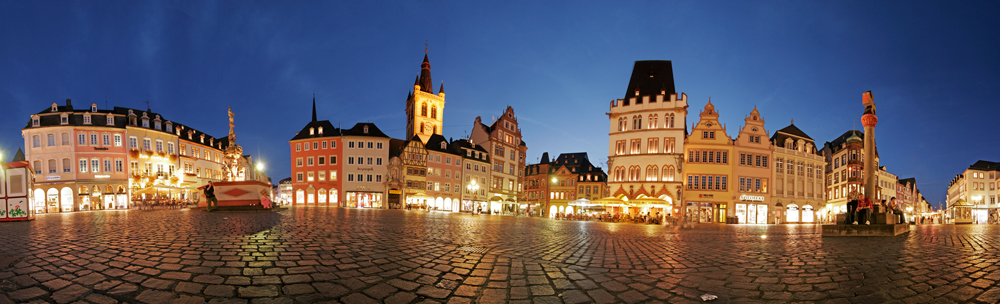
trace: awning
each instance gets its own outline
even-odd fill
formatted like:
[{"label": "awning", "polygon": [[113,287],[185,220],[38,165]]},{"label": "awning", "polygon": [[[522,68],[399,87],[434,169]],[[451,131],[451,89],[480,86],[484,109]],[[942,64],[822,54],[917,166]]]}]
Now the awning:
[{"label": "awning", "polygon": [[616,197],[607,197],[596,200],[593,200],[589,202],[592,204],[601,204],[606,205],[623,204],[624,202],[623,200]]},{"label": "awning", "polygon": [[405,196],[408,199],[424,199],[433,200],[434,198],[425,194],[421,193],[417,193],[419,194]]},{"label": "awning", "polygon": [[178,193],[191,189],[161,185],[157,186],[153,186],[134,191],[133,190],[133,194],[146,194],[167,193]]},{"label": "awning", "polygon": [[591,204],[589,199],[582,198],[580,199],[579,199],[572,201],[569,202],[568,205],[575,206],[583,206],[596,205],[600,205],[598,204]]}]

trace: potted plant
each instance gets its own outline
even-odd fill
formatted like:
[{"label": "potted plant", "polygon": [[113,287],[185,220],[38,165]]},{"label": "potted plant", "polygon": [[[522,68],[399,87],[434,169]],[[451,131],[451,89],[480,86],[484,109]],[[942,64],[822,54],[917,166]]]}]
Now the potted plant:
[{"label": "potted plant", "polygon": [[140,153],[138,149],[133,149],[129,151],[129,153],[131,158],[138,158]]}]

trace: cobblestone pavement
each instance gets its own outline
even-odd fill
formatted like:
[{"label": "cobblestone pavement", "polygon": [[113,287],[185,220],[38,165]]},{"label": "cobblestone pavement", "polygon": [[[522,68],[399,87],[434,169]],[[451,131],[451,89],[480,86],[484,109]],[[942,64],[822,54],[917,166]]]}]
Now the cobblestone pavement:
[{"label": "cobblestone pavement", "polygon": [[705,224],[689,230],[668,226],[550,220],[546,219],[405,211],[297,207],[275,213],[211,213],[183,210],[143,211],[106,211],[40,215],[34,222],[0,223],[0,303],[12,302],[265,303],[332,302],[357,303],[578,303],[701,302],[698,297],[706,293],[720,296],[711,303],[786,303],[795,302],[846,303],[1000,302],[999,226],[914,226],[910,234],[884,238],[822,238],[816,225],[749,226]]}]

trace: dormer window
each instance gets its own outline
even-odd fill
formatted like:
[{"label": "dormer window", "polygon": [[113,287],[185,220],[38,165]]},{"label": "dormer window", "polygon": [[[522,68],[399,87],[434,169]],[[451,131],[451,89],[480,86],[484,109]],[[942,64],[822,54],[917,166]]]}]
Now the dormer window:
[{"label": "dormer window", "polygon": [[446,149],[446,144],[445,142],[441,142],[440,146],[442,150],[443,149]]},{"label": "dormer window", "polygon": [[68,123],[68,115],[66,114],[62,114],[60,117],[60,124],[63,125],[67,125]]},{"label": "dormer window", "polygon": [[114,117],[110,114],[106,116],[106,125],[111,126],[115,125],[114,124]]},{"label": "dormer window", "polygon": [[91,123],[92,116],[88,113],[86,113],[83,118],[83,123],[86,125],[90,125]]},{"label": "dormer window", "polygon": [[33,127],[37,127],[40,126],[40,121],[38,117],[37,116],[33,116],[32,119],[32,125]]},{"label": "dormer window", "polygon": [[155,129],[159,130],[160,128],[161,130],[161,123],[158,121],[156,121],[155,124]]},{"label": "dormer window", "polygon": [[368,126],[364,126],[363,132],[366,134],[370,131],[369,130]]},{"label": "dormer window", "polygon": [[96,103],[92,103],[91,108],[91,112],[97,112],[97,107]]},{"label": "dormer window", "polygon": [[146,117],[144,117],[142,121],[142,127],[147,128],[149,128],[149,119]]},{"label": "dormer window", "polygon": [[51,112],[58,112],[58,107],[56,103],[52,103],[51,108]]},{"label": "dormer window", "polygon": [[323,127],[318,127],[318,133],[319,135],[323,135]]},{"label": "dormer window", "polygon": [[310,135],[315,135],[315,128],[310,128]]},{"label": "dormer window", "polygon": [[203,145],[204,143],[205,135],[203,134],[201,135],[200,136],[200,141]]},{"label": "dormer window", "polygon": [[170,133],[173,132],[172,123],[168,121],[166,124],[166,132]]}]

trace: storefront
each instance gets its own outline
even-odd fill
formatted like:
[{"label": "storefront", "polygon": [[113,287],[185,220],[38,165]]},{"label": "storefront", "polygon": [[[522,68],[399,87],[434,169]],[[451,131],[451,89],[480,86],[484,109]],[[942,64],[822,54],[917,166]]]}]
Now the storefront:
[{"label": "storefront", "polygon": [[761,196],[747,195],[740,195],[739,200],[735,205],[735,215],[737,218],[739,224],[768,224],[768,215],[769,208],[765,201],[765,197]]},{"label": "storefront", "polygon": [[[722,218],[724,223],[726,214],[725,208],[726,204],[706,202],[687,202],[686,205],[685,215],[686,217],[685,221],[692,222],[711,223],[716,222],[716,218]],[[718,214],[715,210],[719,210]]]},{"label": "storefront", "polygon": [[347,207],[360,208],[383,208],[383,193],[377,192],[351,192],[347,192]]},{"label": "storefront", "polygon": [[954,224],[970,224],[975,221],[973,213],[973,209],[974,205],[964,200],[960,200],[951,206],[953,215],[952,219]]}]

